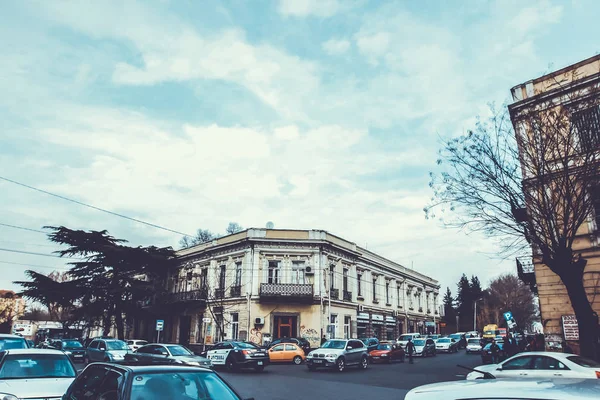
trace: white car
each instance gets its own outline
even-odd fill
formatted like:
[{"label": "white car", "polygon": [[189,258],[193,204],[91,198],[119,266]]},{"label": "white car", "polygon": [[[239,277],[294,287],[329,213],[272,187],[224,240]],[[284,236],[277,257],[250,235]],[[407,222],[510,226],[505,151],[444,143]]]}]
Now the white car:
[{"label": "white car", "polygon": [[144,340],[141,340],[133,339],[131,340],[127,340],[126,342],[128,347],[131,351],[135,351],[139,348],[148,344],[148,342]]},{"label": "white car", "polygon": [[466,353],[468,354],[475,353],[479,354],[482,350],[481,341],[479,338],[470,338],[468,339],[467,340]]},{"label": "white car", "polygon": [[455,339],[454,339],[447,337],[443,337],[445,338],[440,338],[435,342],[436,350],[437,352],[441,352],[454,353],[458,351],[458,344]]},{"label": "white car", "polygon": [[76,369],[68,355],[59,350],[39,349],[14,349],[4,351],[0,364],[0,394],[2,399],[10,400],[27,399],[61,399],[77,375]]},{"label": "white car", "polygon": [[600,379],[552,379],[535,380],[483,379],[474,381],[462,381],[444,382],[419,386],[409,391],[404,400],[478,400],[482,399],[515,400],[577,400],[596,399],[600,398]]},{"label": "white car", "polygon": [[[490,373],[497,378],[545,379],[565,378],[586,379],[600,379],[600,363],[572,354],[545,352],[528,352],[524,353],[520,353],[498,364],[482,365],[474,369]],[[484,376],[480,373],[475,371],[468,374],[466,380],[472,380],[479,379]]]},{"label": "white car", "polygon": [[404,334],[400,336],[396,343],[396,344],[402,346],[400,347],[405,348],[408,341],[410,339],[414,341],[414,340],[422,337],[419,333],[407,333],[409,334]]}]

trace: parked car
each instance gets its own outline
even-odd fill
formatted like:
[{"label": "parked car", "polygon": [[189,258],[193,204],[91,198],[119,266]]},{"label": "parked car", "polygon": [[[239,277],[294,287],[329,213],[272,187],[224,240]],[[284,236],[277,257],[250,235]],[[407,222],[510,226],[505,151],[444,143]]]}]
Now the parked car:
[{"label": "parked car", "polygon": [[172,363],[211,368],[212,364],[209,359],[196,355],[188,349],[178,344],[148,344],[139,348],[135,352],[125,354],[124,361],[128,363],[155,364],[163,364]]},{"label": "parked car", "polygon": [[[544,352],[528,352],[518,354],[498,364],[483,365],[476,368],[478,370],[490,373],[498,378],[545,379],[564,378],[587,379],[600,379],[600,363],[580,356],[566,353]],[[474,371],[467,375],[467,380],[481,379],[484,375]]]},{"label": "parked car", "polygon": [[465,348],[466,346],[466,338],[464,333],[462,332],[457,332],[459,333],[455,333],[448,336],[453,339],[457,342],[457,345],[459,350]]},{"label": "parked car", "polygon": [[377,348],[379,344],[379,340],[376,338],[362,338],[360,339],[367,348],[368,353],[369,352],[376,349]]},{"label": "parked car", "polygon": [[270,341],[267,347],[268,349],[272,347],[281,343],[291,343],[295,344],[302,349],[305,353],[306,354],[311,351],[310,350],[311,348],[310,343],[307,339],[303,338],[281,338]]},{"label": "parked car", "polygon": [[319,367],[336,368],[339,372],[343,372],[349,366],[356,366],[361,369],[366,369],[368,366],[368,357],[367,348],[362,341],[355,339],[346,340],[338,339],[334,339],[325,342],[317,349],[310,352],[306,358],[306,363],[309,370],[313,371]]},{"label": "parked car", "polygon": [[405,348],[407,343],[409,339],[413,340],[421,337],[422,336],[418,333],[407,333],[409,334],[404,334],[399,337],[397,341],[397,344],[404,348]]},{"label": "parked car", "polygon": [[91,343],[92,342],[97,339],[114,339],[114,337],[110,336],[96,336],[98,337],[89,338],[85,339],[82,344],[83,344],[83,346],[87,348]]},{"label": "parked car", "polygon": [[396,344],[389,342],[380,342],[376,349],[369,352],[370,360],[375,363],[380,361],[384,362],[391,363],[396,360],[398,360],[403,363],[405,358],[405,353],[404,349],[400,346]]},{"label": "parked car", "polygon": [[128,346],[131,351],[135,351],[139,348],[148,344],[148,341],[144,340],[135,339],[131,340],[127,340],[126,342]]},{"label": "parked car", "polygon": [[71,360],[64,352],[58,350],[36,349],[9,349],[0,353],[0,386],[1,398],[6,400],[27,399],[60,399],[76,376],[76,369]]},{"label": "parked car", "polygon": [[415,347],[415,351],[414,355],[417,356],[427,357],[428,356],[436,356],[436,346],[435,342],[431,339],[420,338],[412,341]]},{"label": "parked car", "polygon": [[293,343],[280,343],[271,347],[268,351],[270,362],[292,362],[297,365],[299,365],[306,359],[305,354],[302,348],[297,345]]},{"label": "parked car", "polygon": [[233,371],[242,368],[252,368],[258,371],[262,371],[269,363],[269,358],[267,351],[250,342],[236,341],[225,341],[216,344],[211,350],[207,351],[207,357],[214,366],[225,366],[228,370]]},{"label": "parked car", "polygon": [[405,400],[450,400],[483,399],[540,400],[576,400],[597,399],[600,391],[600,380],[570,380],[562,379],[518,380],[490,379],[484,379],[475,381],[461,381],[443,382],[425,385],[414,388],[407,393]]},{"label": "parked car", "polygon": [[78,340],[74,339],[59,339],[51,342],[49,346],[55,349],[64,351],[68,355],[69,355],[74,362],[84,362],[86,353],[86,350],[83,346]]},{"label": "parked car", "polygon": [[448,337],[444,337],[446,338],[441,338],[437,340],[435,344],[437,353],[438,352],[455,353],[458,351],[458,344],[456,340],[452,338]]},{"label": "parked car", "polygon": [[433,340],[436,341],[442,336],[438,334],[429,334],[431,335],[428,335],[425,337]]},{"label": "parked car", "polygon": [[117,339],[97,339],[92,341],[86,350],[86,361],[91,362],[103,361],[108,362],[122,362],[126,354],[130,352],[129,348],[125,342]]},{"label": "parked car", "polygon": [[468,339],[467,340],[466,353],[469,354],[475,353],[479,354],[482,350],[481,341],[479,338],[470,338]]},{"label": "parked car", "polygon": [[[491,363],[492,361],[491,342],[485,345],[480,352],[482,360],[482,363],[487,364]],[[503,341],[497,340],[496,343],[499,347],[499,351],[498,355],[499,361],[501,361],[505,360],[507,356],[506,353],[503,348]]]},{"label": "parked car", "polygon": [[0,334],[0,351],[8,350],[13,349],[25,349],[29,348],[27,341],[21,336],[9,334]]},{"label": "parked car", "polygon": [[[202,399],[241,400],[242,398],[234,389],[217,374],[209,369],[185,366],[167,365],[143,366],[119,365],[104,363],[95,363],[87,366],[72,383],[62,398],[69,399],[126,400],[153,399]],[[43,398],[48,396],[39,396]]]}]

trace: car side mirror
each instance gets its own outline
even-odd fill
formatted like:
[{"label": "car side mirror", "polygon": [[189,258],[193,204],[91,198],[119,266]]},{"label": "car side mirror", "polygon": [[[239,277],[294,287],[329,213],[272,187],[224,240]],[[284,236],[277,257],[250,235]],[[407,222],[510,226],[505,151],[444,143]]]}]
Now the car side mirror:
[{"label": "car side mirror", "polygon": [[99,347],[99,350],[104,351],[106,350],[106,347]]},{"label": "car side mirror", "polygon": [[347,346],[347,350],[351,350],[354,348],[351,346]]},{"label": "car side mirror", "polygon": [[500,366],[495,370],[500,371],[502,371],[502,367]]}]

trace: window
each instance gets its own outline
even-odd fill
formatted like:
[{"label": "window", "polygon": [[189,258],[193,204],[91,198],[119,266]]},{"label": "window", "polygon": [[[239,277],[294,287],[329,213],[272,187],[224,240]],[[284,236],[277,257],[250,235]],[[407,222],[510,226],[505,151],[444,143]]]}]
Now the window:
[{"label": "window", "polygon": [[271,349],[273,352],[284,351],[284,345],[282,344],[274,346]]},{"label": "window", "polygon": [[512,359],[502,364],[502,369],[505,370],[512,370],[531,369],[531,365],[533,357],[531,356],[523,356],[525,357],[520,357]]},{"label": "window", "polygon": [[59,378],[76,378],[76,372],[71,363],[67,355],[61,353],[57,354],[12,354],[6,355],[3,359],[2,367],[0,370],[0,379],[30,379],[50,377]]},{"label": "window", "polygon": [[357,294],[358,296],[362,296],[362,273],[358,272],[360,273],[357,273]]},{"label": "window", "polygon": [[343,271],[343,291],[346,292],[348,291],[348,271],[349,270],[345,269]]},{"label": "window", "polygon": [[377,301],[377,279],[376,277],[372,279],[372,283],[373,299],[374,302]]},{"label": "window", "polygon": [[332,265],[330,267],[329,281],[330,279],[330,289],[335,289],[335,284],[334,286],[335,278],[335,267],[336,266]]},{"label": "window", "polygon": [[351,316],[344,316],[344,339],[349,339],[351,336]]},{"label": "window", "polygon": [[98,348],[98,345],[99,341],[95,340],[93,341],[92,341],[88,347],[94,349]]},{"label": "window", "polygon": [[397,300],[398,302],[397,304],[400,308],[403,304],[402,303],[402,291],[400,283],[397,283]]},{"label": "window", "polygon": [[597,362],[580,356],[576,356],[575,355],[567,357],[568,360],[580,366],[588,368],[600,368],[600,363]]},{"label": "window", "polygon": [[241,262],[237,262],[236,264],[235,279],[235,286],[241,286],[242,282],[242,264]]},{"label": "window", "polygon": [[597,150],[600,145],[600,109],[597,105],[590,108],[577,112],[572,115],[572,124],[577,133],[577,138],[579,142],[580,150],[585,152]]},{"label": "window", "polygon": [[108,370],[102,367],[92,367],[86,369],[84,373],[79,377],[71,387],[65,398],[74,400],[111,399],[117,399],[119,387],[123,380],[123,376],[119,373],[113,370]]},{"label": "window", "polygon": [[386,293],[386,304],[390,304],[390,299],[389,288],[390,284],[389,281],[386,281],[385,287]]},{"label": "window", "polygon": [[353,347],[353,349],[355,349],[364,348],[364,344],[360,341],[356,340],[351,340],[350,342],[349,340],[349,345]]},{"label": "window", "polygon": [[286,344],[285,347],[285,351],[296,351],[297,349],[297,347],[295,345],[291,344]]},{"label": "window", "polygon": [[238,398],[235,394],[217,375],[203,372],[185,372],[171,373],[163,371],[148,373],[137,373],[131,383],[131,395],[126,397],[133,399],[207,399],[234,400]]},{"label": "window", "polygon": [[569,370],[569,368],[559,361],[553,358],[549,357],[541,357],[539,356],[535,358],[533,369],[540,370]]},{"label": "window", "polygon": [[268,270],[268,283],[277,284],[281,283],[280,282],[280,262],[278,261],[269,261]]},{"label": "window", "polygon": [[220,267],[219,276],[219,287],[220,289],[224,289],[226,284],[226,267],[225,265],[221,265]]},{"label": "window", "polygon": [[337,319],[337,315],[333,314],[331,315],[330,324],[330,337],[332,338],[336,338]]},{"label": "window", "polygon": [[292,283],[297,284],[304,284],[305,282],[305,265],[304,261],[294,261],[292,264]]},{"label": "window", "polygon": [[200,280],[200,288],[203,289],[207,287],[207,278],[208,270],[207,268],[203,268],[201,271]]},{"label": "window", "polygon": [[237,313],[231,313],[231,332],[232,330],[231,339],[234,340],[238,340],[239,336],[239,314]]}]

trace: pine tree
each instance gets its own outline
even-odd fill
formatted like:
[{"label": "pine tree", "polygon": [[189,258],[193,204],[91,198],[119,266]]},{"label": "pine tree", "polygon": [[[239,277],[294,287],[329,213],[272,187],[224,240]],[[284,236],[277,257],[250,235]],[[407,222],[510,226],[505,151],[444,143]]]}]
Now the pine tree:
[{"label": "pine tree", "polygon": [[443,320],[449,326],[454,326],[456,319],[456,312],[454,307],[454,303],[455,299],[452,295],[451,291],[448,286],[443,299],[444,311],[444,316]]}]

